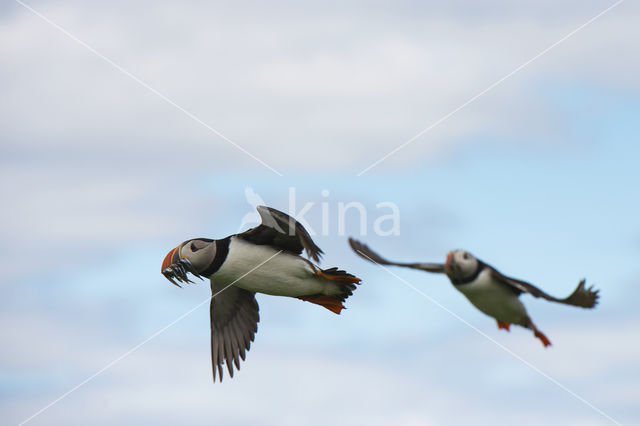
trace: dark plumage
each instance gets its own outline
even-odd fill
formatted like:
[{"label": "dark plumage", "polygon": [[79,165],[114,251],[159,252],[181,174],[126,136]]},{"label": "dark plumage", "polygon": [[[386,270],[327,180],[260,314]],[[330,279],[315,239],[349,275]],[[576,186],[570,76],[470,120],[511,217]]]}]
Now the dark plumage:
[{"label": "dark plumage", "polygon": [[349,243],[354,252],[366,260],[383,265],[401,266],[436,273],[445,273],[455,288],[465,295],[474,306],[484,313],[496,319],[499,328],[509,329],[510,324],[516,324],[533,330],[535,335],[546,347],[551,344],[545,335],[536,328],[518,297],[523,293],[528,293],[535,297],[558,303],[587,308],[593,308],[598,302],[599,292],[592,287],[586,288],[585,279],[581,281],[570,296],[560,299],[548,294],[530,283],[504,275],[495,268],[480,260],[464,250],[456,250],[449,252],[445,264],[425,263],[401,263],[389,261],[372,250],[368,246],[350,238]]},{"label": "dark plumage", "polygon": [[230,377],[240,368],[240,360],[244,360],[257,331],[259,319],[259,307],[255,297],[256,293],[293,297],[320,305],[339,314],[344,307],[343,303],[353,292],[361,279],[336,268],[323,270],[300,255],[305,251],[312,260],[319,261],[322,251],[313,241],[302,225],[286,214],[266,206],[258,206],[258,211],[262,220],[261,224],[242,233],[217,240],[202,238],[187,240],[168,253],[162,265],[162,274],[176,285],[189,282],[188,273],[210,279],[212,295],[210,307],[211,335],[211,351],[213,378],[222,380],[225,363]]}]

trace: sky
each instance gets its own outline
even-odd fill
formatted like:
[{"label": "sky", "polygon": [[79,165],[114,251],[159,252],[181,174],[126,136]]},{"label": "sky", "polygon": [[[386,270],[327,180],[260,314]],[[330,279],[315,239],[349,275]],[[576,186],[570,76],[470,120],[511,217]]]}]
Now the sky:
[{"label": "sky", "polygon": [[[639,5],[630,1],[508,1],[289,2],[102,2],[9,0],[0,6],[0,194],[5,201],[0,213],[0,287],[0,409],[5,424],[53,425],[108,424],[348,425],[539,424],[558,425],[640,424],[640,314],[637,309],[640,245],[640,120]],[[340,316],[298,300],[259,295],[261,322],[246,361],[233,379],[212,384],[209,348],[209,285],[205,281],[179,290],[160,275],[161,260],[176,244],[193,237],[222,238],[248,228],[255,199],[304,219],[325,254],[321,266],[338,266],[364,279]],[[442,276],[401,269],[386,270],[356,257],[347,246],[348,235],[360,239],[385,256],[400,261],[442,262],[449,250],[462,247],[509,275],[530,281],[555,296],[567,296],[582,277],[601,290],[600,304],[592,311],[521,297],[531,316],[554,344],[546,350],[526,329],[498,330],[494,321],[478,311]],[[392,203],[399,212],[397,234],[377,236],[374,225]],[[341,229],[340,204],[359,203],[367,214],[366,221],[349,209]]]}]

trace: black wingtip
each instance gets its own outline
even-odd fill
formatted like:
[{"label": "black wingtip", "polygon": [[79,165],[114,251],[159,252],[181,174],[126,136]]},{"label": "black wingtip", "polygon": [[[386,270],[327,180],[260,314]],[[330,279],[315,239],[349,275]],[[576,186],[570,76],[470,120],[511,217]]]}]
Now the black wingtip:
[{"label": "black wingtip", "polygon": [[354,252],[359,256],[364,258],[364,257],[361,253],[362,248],[366,246],[365,245],[359,241],[349,236],[348,241],[349,245]]},{"label": "black wingtip", "polygon": [[564,303],[584,308],[593,308],[599,303],[600,293],[599,289],[594,289],[594,284],[586,288],[586,279],[583,278],[578,285],[572,294],[563,301]]},{"label": "black wingtip", "polygon": [[324,254],[324,252],[317,246],[315,246],[312,251],[310,248],[305,248],[306,253],[309,258],[319,263],[320,263],[321,259]]},{"label": "black wingtip", "polygon": [[350,246],[355,253],[360,257],[366,260],[375,264],[384,265],[388,265],[392,263],[383,258],[371,249],[365,244],[353,238],[349,237],[348,241]]}]

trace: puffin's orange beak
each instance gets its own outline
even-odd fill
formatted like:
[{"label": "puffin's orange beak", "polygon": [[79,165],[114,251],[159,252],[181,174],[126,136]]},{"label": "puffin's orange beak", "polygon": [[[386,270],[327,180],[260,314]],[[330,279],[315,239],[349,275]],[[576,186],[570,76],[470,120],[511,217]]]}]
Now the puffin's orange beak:
[{"label": "puffin's orange beak", "polygon": [[448,275],[452,270],[453,256],[453,251],[450,251],[447,255],[447,257],[445,263],[445,271]]},{"label": "puffin's orange beak", "polygon": [[180,246],[177,246],[177,247],[171,250],[166,256],[163,261],[162,266],[161,272],[163,271],[172,264],[178,261],[179,259],[179,250]]},{"label": "puffin's orange beak", "polygon": [[454,251],[450,251],[447,255],[446,261],[445,263],[446,265],[450,265],[452,260],[453,252]]}]

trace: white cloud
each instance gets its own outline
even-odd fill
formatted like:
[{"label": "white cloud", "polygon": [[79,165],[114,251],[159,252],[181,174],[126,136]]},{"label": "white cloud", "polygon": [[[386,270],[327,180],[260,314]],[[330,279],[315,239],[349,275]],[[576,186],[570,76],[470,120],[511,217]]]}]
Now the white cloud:
[{"label": "white cloud", "polygon": [[[477,11],[465,3],[445,7],[435,4],[363,5],[329,5],[325,8],[282,3],[278,8],[253,5],[251,14],[241,6],[201,3],[174,8],[172,3],[154,3],[153,7],[123,2],[107,8],[83,3],[34,3],[38,10],[176,101],[277,169],[315,171],[336,169],[355,174],[605,7],[604,2],[578,3],[547,13],[548,4],[532,3],[516,7],[499,1]],[[12,200],[12,208],[2,212],[3,236],[34,246],[33,235],[57,245],[61,239],[97,240],[147,238],[176,225],[173,201],[209,172],[237,170],[269,171],[17,4],[3,15],[0,31],[0,91],[0,125],[2,129],[2,197]],[[388,160],[389,166],[420,162],[452,150],[456,142],[477,134],[508,141],[561,141],[563,121],[538,92],[545,90],[545,81],[582,79],[635,92],[639,62],[635,53],[635,5],[622,5],[423,138]]]},{"label": "white cloud", "polygon": [[[501,15],[468,16],[467,5],[444,10],[429,6],[419,9],[384,7],[313,10],[289,5],[249,14],[243,9],[217,4],[189,4],[177,9],[158,3],[152,9],[125,3],[106,9],[86,9],[84,4],[51,3],[35,5],[51,18],[278,169],[293,165],[300,149],[306,146],[318,161],[307,164],[340,167],[373,160],[417,133],[606,7],[603,1],[559,10],[551,17],[542,13],[549,5],[509,7],[499,2],[491,9]],[[220,154],[253,169],[259,165],[207,131],[30,13],[19,8],[4,21],[0,47],[3,58],[3,126],[19,152],[55,149],[67,150],[90,143],[93,149],[144,157],[147,150],[177,153],[177,143],[188,157],[219,158]],[[443,147],[468,136],[486,133],[513,137],[524,132],[545,139],[562,130],[562,120],[552,122],[543,94],[549,81],[580,80],[637,90],[635,75],[639,72],[634,43],[638,32],[631,3],[618,7],[530,66],[392,161],[403,163],[424,157],[432,145]]]},{"label": "white cloud", "polygon": [[[557,424],[602,424],[605,418],[469,329],[442,339],[425,337],[408,341],[390,336],[386,339],[368,342],[365,347],[318,341],[314,347],[300,345],[295,339],[299,331],[290,331],[290,340],[273,344],[258,338],[236,378],[213,385],[211,381],[207,337],[177,341],[177,332],[170,330],[144,346],[42,414],[37,421],[47,423],[85,424],[94,418],[100,418],[99,424],[172,424],[179,419],[190,424],[208,424],[212,421],[228,424],[353,424],[461,424],[471,422],[478,424],[506,423],[525,418],[534,423]],[[114,341],[111,331],[78,326],[73,333],[62,323],[66,336],[62,339],[56,323],[47,338],[35,340],[27,345],[40,354],[22,354],[26,359],[17,377],[27,376],[29,371],[42,371],[41,380],[58,379],[35,391],[25,386],[4,385],[10,396],[3,401],[7,421],[20,421],[128,349],[127,343]],[[602,353],[591,351],[611,336],[609,323],[589,331],[589,337],[576,342],[566,338],[582,333],[582,327],[567,327],[565,335],[555,337],[563,344],[546,351],[531,337],[511,333],[509,346],[556,379],[619,421],[634,421],[627,412],[635,401],[632,394],[620,399],[607,393],[620,391],[604,373],[588,369],[577,375],[570,371],[577,362],[604,363]],[[628,369],[635,365],[638,355],[631,352],[620,356],[608,369]],[[14,342],[10,341],[4,361],[16,355]],[[613,341],[612,347],[626,347],[625,343]]]}]

